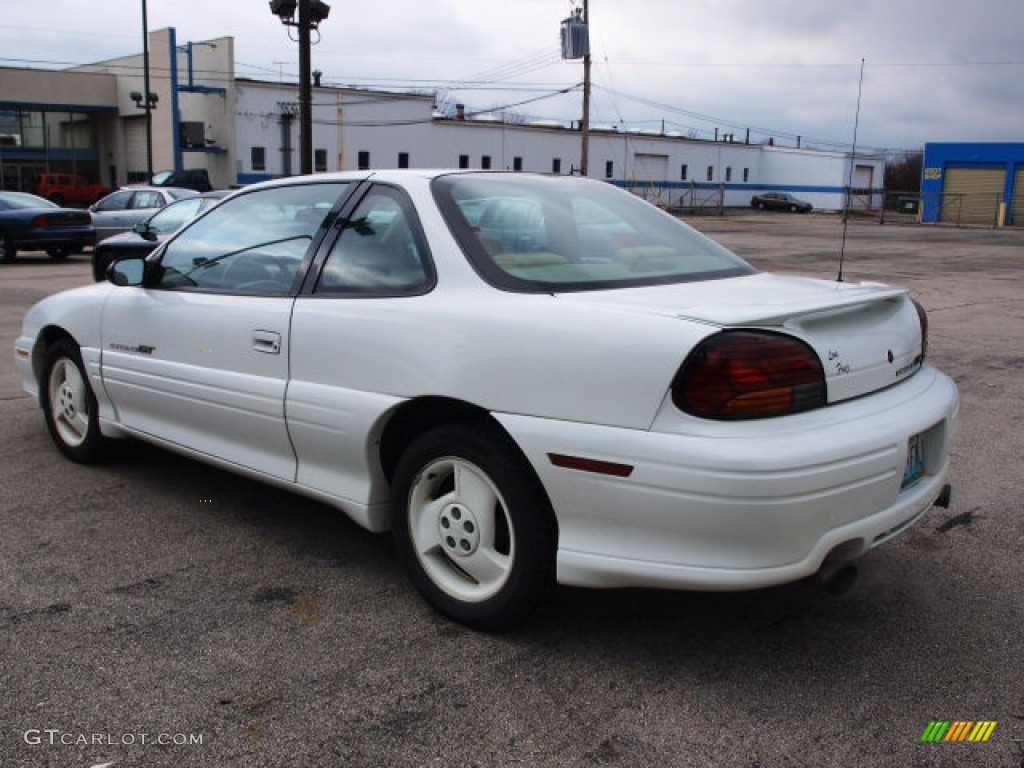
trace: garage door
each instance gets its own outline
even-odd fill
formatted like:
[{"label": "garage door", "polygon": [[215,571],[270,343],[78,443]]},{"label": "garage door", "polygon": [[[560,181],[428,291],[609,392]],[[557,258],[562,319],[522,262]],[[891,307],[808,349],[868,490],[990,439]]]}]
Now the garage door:
[{"label": "garage door", "polygon": [[993,225],[997,222],[999,203],[1003,198],[1006,176],[1006,171],[1001,169],[951,168],[945,171],[940,219],[945,222],[985,224]]},{"label": "garage door", "polygon": [[147,174],[147,153],[146,126],[144,117],[123,120],[125,142],[125,159],[129,182],[148,181]]},{"label": "garage door", "polygon": [[668,155],[636,153],[633,157],[632,177],[635,185],[632,191],[639,194],[650,202],[661,205],[667,205],[668,201],[665,192],[667,191],[665,183],[668,175]]},{"label": "garage door", "polygon": [[871,210],[874,180],[874,166],[855,165],[852,181],[850,204],[851,209],[858,210]]},{"label": "garage door", "polygon": [[1020,167],[1015,171],[1014,182],[1014,190],[1011,205],[1011,214],[1009,224],[1024,227],[1024,167]]}]

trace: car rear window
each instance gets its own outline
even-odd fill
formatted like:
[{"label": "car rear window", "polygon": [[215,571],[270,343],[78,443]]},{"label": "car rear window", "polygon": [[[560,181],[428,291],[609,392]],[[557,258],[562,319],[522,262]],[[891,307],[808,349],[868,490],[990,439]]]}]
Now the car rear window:
[{"label": "car rear window", "polygon": [[434,195],[454,235],[479,273],[496,287],[518,291],[551,292],[638,286],[723,278],[754,273],[754,269],[737,256],[666,213],[632,195],[605,183],[577,178],[480,173],[444,175],[434,181]]}]

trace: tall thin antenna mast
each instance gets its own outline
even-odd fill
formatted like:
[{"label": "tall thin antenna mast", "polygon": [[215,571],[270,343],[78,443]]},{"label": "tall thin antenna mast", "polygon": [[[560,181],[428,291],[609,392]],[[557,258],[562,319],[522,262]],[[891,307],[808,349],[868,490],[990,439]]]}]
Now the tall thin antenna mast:
[{"label": "tall thin antenna mast", "polygon": [[862,57],[861,64],[853,137],[852,149],[847,184],[839,267],[837,282],[843,282],[843,271],[848,224],[852,200],[852,188],[855,165],[862,91],[865,61]]}]

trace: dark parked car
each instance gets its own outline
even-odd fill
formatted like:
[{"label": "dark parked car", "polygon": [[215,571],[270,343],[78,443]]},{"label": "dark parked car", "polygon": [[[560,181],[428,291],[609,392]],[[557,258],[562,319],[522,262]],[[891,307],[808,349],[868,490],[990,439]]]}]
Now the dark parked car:
[{"label": "dark parked car", "polygon": [[806,213],[811,211],[813,207],[809,202],[799,199],[788,193],[774,192],[768,192],[753,196],[750,203],[752,207],[764,210],[784,210],[792,212]]},{"label": "dark parked car", "polygon": [[228,191],[215,191],[176,201],[159,210],[145,221],[138,223],[129,231],[105,239],[94,248],[92,261],[93,275],[97,282],[105,279],[107,268],[112,262],[131,257],[145,257],[173,233],[228,194]]},{"label": "dark parked car", "polygon": [[44,250],[54,259],[64,258],[71,253],[80,253],[85,246],[95,243],[95,231],[88,211],[62,208],[49,201],[35,195],[19,192],[0,192],[0,261],[13,261],[18,250]]},{"label": "dark parked car", "polygon": [[167,170],[156,173],[152,179],[152,186],[163,187],[174,187],[192,189],[199,192],[207,192],[213,189],[206,169],[185,169],[177,171]]}]

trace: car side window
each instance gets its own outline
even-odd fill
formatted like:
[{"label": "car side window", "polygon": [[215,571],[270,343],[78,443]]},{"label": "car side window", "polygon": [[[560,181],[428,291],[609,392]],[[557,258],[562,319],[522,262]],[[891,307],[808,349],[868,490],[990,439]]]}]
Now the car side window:
[{"label": "car side window", "polygon": [[135,209],[156,208],[160,208],[165,204],[162,196],[159,192],[153,191],[139,191],[135,193],[131,203],[131,208]]},{"label": "car side window", "polygon": [[393,188],[376,186],[367,194],[344,224],[326,259],[315,293],[394,295],[420,294],[429,288],[431,276],[426,248],[411,206],[403,195]]},{"label": "car side window", "polygon": [[133,194],[134,193],[130,190],[116,192],[106,198],[96,206],[96,211],[118,211],[127,209]]},{"label": "car side window", "polygon": [[324,220],[347,187],[346,183],[333,182],[267,188],[236,196],[224,202],[181,232],[167,247],[160,262],[161,268],[156,287],[169,290],[196,290],[240,294],[284,294],[292,290],[311,242]]}]

